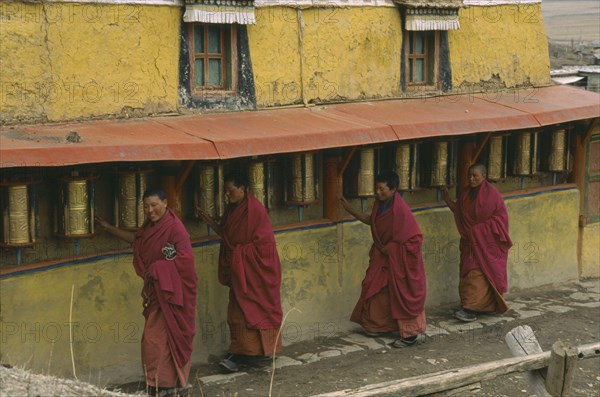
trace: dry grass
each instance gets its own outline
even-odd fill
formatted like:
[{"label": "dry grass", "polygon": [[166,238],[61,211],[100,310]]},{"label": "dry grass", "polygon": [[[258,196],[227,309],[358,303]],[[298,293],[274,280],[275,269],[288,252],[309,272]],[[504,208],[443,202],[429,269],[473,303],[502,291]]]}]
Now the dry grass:
[{"label": "dry grass", "polygon": [[50,397],[97,397],[121,397],[134,396],[116,391],[110,391],[93,385],[88,383],[75,380],[59,378],[52,376],[34,374],[28,371],[17,368],[7,368],[0,365],[0,397],[35,397],[39,396]]}]

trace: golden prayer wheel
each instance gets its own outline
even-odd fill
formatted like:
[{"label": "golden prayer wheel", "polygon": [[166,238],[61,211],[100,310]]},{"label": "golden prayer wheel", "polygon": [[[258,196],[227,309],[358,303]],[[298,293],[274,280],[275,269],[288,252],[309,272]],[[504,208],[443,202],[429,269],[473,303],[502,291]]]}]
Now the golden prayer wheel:
[{"label": "golden prayer wheel", "polygon": [[411,191],[418,187],[418,144],[410,144],[400,144],[396,147],[395,160],[395,170],[399,177],[399,185],[398,190],[403,191]]},{"label": "golden prayer wheel", "polygon": [[565,169],[565,143],[566,129],[557,129],[552,134],[552,143],[549,164],[549,171],[554,172],[563,172]]},{"label": "golden prayer wheel", "polygon": [[506,173],[505,166],[506,163],[504,157],[504,136],[500,135],[494,135],[490,137],[489,144],[488,160],[487,169],[487,175],[488,179],[492,181],[496,181],[500,180],[505,177]]},{"label": "golden prayer wheel", "polygon": [[71,238],[91,237],[94,232],[95,190],[95,176],[84,177],[74,176],[63,178],[59,191],[59,203],[60,207],[56,209],[55,216],[56,220],[55,233],[58,235]]},{"label": "golden prayer wheel", "polygon": [[436,141],[434,142],[433,159],[433,164],[431,177],[430,186],[443,186],[447,185],[448,171],[448,142]]},{"label": "golden prayer wheel", "polygon": [[249,188],[252,193],[257,199],[261,201],[266,208],[268,207],[268,197],[266,193],[266,185],[265,170],[265,166],[263,162],[251,162],[249,166],[248,175]]},{"label": "golden prayer wheel", "polygon": [[35,240],[36,221],[37,217],[35,201],[36,201],[35,192],[31,181],[25,182],[1,182],[2,190],[0,202],[2,209],[2,246],[15,248],[34,245]]},{"label": "golden prayer wheel", "polygon": [[121,171],[117,172],[118,179],[117,194],[115,198],[115,223],[117,227],[130,230],[135,230],[142,226],[145,218],[143,204],[143,195],[147,187],[147,174],[151,170],[136,170],[134,171]]},{"label": "golden prayer wheel", "polygon": [[314,159],[314,153],[296,153],[291,156],[289,192],[287,200],[289,204],[311,204],[316,200],[317,194],[317,186],[315,178]]},{"label": "golden prayer wheel", "polygon": [[537,155],[537,133],[531,133],[527,132],[517,134],[516,139],[516,151],[515,174],[523,176],[532,175],[536,173]]},{"label": "golden prayer wheel", "polygon": [[215,218],[221,217],[224,213],[225,207],[225,197],[223,189],[224,181],[224,173],[222,165],[218,165],[204,164],[199,167],[199,187],[197,201],[199,206],[212,217]]},{"label": "golden prayer wheel", "polygon": [[358,197],[369,197],[374,196],[375,176],[375,148],[366,148],[360,150],[360,164],[358,176]]}]

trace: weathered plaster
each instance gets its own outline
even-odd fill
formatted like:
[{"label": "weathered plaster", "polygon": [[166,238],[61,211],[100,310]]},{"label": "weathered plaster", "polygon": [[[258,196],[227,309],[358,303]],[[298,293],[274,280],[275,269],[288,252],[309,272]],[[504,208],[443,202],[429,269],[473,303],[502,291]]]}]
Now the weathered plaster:
[{"label": "weathered plaster", "polygon": [[176,110],[177,105],[179,30],[180,9],[173,7],[130,5],[109,5],[66,3],[13,3],[13,8],[2,7],[2,34],[0,44],[2,48],[3,61],[1,81],[2,91],[0,121],[7,123],[47,120],[53,121],[114,115],[128,117]]},{"label": "weathered plaster", "polygon": [[530,85],[537,86],[550,84],[550,66],[547,43],[541,12],[541,4],[519,4],[484,7],[473,6],[460,10],[460,23],[461,29],[449,32],[450,59],[452,67],[453,87],[462,89],[480,85],[485,89],[489,89]]}]

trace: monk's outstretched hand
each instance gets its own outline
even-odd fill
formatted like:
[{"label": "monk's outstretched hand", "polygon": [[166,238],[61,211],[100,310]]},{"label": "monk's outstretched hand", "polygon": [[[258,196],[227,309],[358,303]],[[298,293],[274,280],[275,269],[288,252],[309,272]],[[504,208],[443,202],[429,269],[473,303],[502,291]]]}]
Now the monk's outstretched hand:
[{"label": "monk's outstretched hand", "polygon": [[96,223],[100,225],[101,226],[103,230],[105,230],[110,226],[111,226],[108,222],[101,217],[96,215],[94,218]]},{"label": "monk's outstretched hand", "polygon": [[350,207],[350,206],[347,200],[344,196],[341,196],[339,199],[339,200],[342,205],[344,209],[348,211],[348,210]]}]

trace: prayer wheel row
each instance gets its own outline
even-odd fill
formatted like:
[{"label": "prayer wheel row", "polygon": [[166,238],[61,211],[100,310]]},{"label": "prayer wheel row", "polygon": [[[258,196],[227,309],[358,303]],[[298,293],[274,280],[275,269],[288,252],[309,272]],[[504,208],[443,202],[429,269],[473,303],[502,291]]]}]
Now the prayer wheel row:
[{"label": "prayer wheel row", "polygon": [[[398,191],[413,191],[421,186],[422,179],[426,180],[429,187],[438,187],[446,185],[454,185],[456,181],[457,160],[458,146],[456,141],[436,141],[431,144],[432,156],[432,162],[425,178],[421,178],[422,174],[420,156],[420,149],[421,143],[404,143],[396,146],[394,156],[394,168],[399,177]],[[374,195],[375,176],[379,171],[377,165],[375,148],[365,148],[360,150],[360,162],[358,176],[358,197],[368,197]]]},{"label": "prayer wheel row", "polygon": [[[526,132],[517,134],[513,136],[513,147],[514,153],[513,174],[519,176],[527,176],[536,174],[539,168],[538,164],[540,159],[540,145],[538,132]],[[509,150],[508,146],[509,134],[497,134],[490,137],[488,149],[487,167],[488,171],[488,180],[497,181],[506,177]],[[559,129],[551,132],[551,142],[549,152],[548,165],[547,167],[548,171],[556,173],[563,172],[568,168],[567,134],[565,129]]]}]

